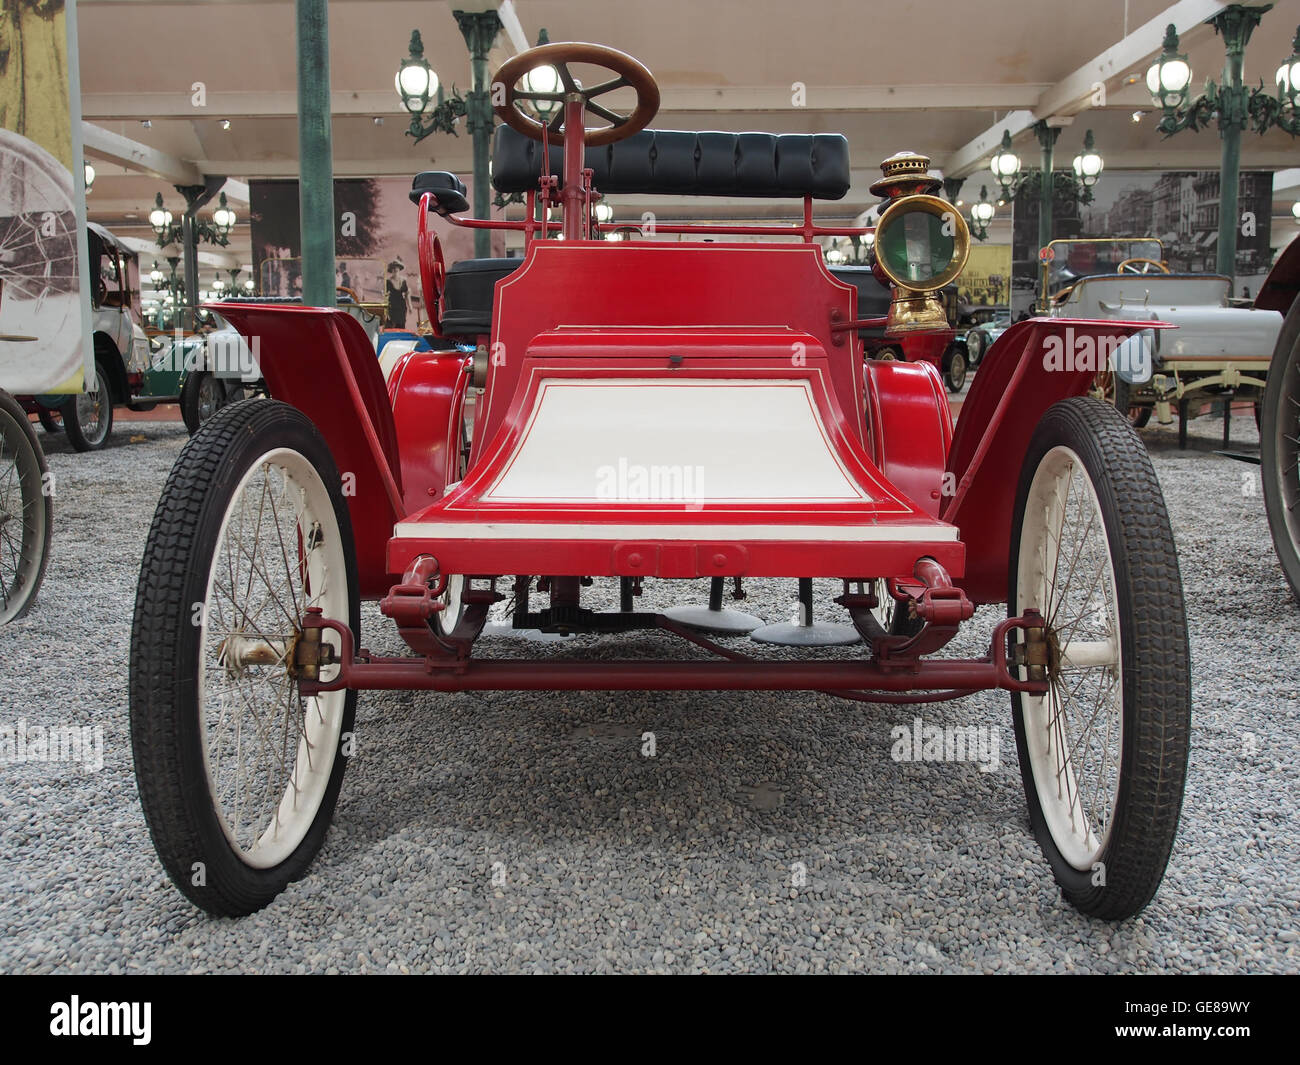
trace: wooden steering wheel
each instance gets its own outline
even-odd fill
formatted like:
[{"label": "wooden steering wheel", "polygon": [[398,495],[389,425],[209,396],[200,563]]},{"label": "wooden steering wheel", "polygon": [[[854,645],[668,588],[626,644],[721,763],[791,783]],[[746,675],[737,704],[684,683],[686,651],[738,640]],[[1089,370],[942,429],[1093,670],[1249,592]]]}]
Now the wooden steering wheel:
[{"label": "wooden steering wheel", "polygon": [[[514,130],[541,142],[545,130],[558,141],[564,121],[564,103],[570,100],[581,101],[584,110],[611,123],[608,127],[583,127],[583,143],[588,146],[606,145],[622,140],[645,128],[657,112],[660,100],[659,89],[651,72],[636,59],[616,49],[587,43],[557,42],[532,48],[507,60],[498,71],[494,81],[504,86],[504,100],[493,105],[496,115]],[[560,78],[561,90],[550,92],[521,90],[516,87],[518,82],[536,67],[553,66]],[[637,103],[630,115],[621,114],[595,101],[597,97],[628,85],[637,92]],[[568,65],[579,63],[602,67],[616,76],[586,88],[571,74]],[[547,101],[559,104],[548,125],[543,125],[520,108],[520,101]]]},{"label": "wooden steering wheel", "polygon": [[1116,268],[1117,273],[1147,274],[1156,273],[1170,274],[1169,268],[1162,262],[1147,258],[1131,258],[1121,261]]}]

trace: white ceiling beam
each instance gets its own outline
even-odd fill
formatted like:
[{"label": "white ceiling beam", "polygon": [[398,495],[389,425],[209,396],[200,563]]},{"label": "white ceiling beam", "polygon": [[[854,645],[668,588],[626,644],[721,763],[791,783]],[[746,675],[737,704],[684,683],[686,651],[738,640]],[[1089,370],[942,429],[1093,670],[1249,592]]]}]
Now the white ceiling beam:
[{"label": "white ceiling beam", "polygon": [[1110,84],[1133,70],[1139,68],[1160,51],[1165,27],[1172,22],[1181,35],[1203,27],[1206,20],[1228,5],[1221,0],[1179,0],[1125,37],[1121,41],[1040,94],[1028,113],[1016,112],[1015,121],[997,122],[945,160],[945,169],[952,177],[965,176],[982,168],[999,143],[1004,129],[1008,130],[1013,138],[1031,127],[1035,121],[1059,115],[1068,116],[1088,109],[1097,83],[1105,84],[1107,92],[1120,86]]},{"label": "white ceiling beam", "polygon": [[503,28],[516,54],[532,47],[531,40],[523,28],[512,0],[503,0],[498,9],[498,15],[501,20]]},{"label": "white ceiling beam", "polygon": [[1009,132],[1013,138],[1031,127],[1035,120],[1031,110],[1016,110],[1009,113],[1000,121],[987,129],[944,160],[942,168],[947,177],[964,177],[983,168],[987,160],[998,148],[1004,131]]},{"label": "white ceiling beam", "polygon": [[[1008,110],[1034,107],[1048,86],[1040,84],[970,84],[939,86],[807,86],[805,111],[810,113],[916,111]],[[204,108],[195,108],[188,92],[142,93],[91,93],[82,95],[83,116],[88,120],[178,120],[262,118],[297,118],[298,96],[293,92],[209,91]],[[660,109],[664,113],[725,113],[790,112],[793,98],[787,86],[757,86],[663,88]],[[331,114],[336,117],[407,116],[395,92],[385,90],[336,91],[331,94]]]},{"label": "white ceiling beam", "polygon": [[1099,83],[1110,89],[1112,82],[1140,67],[1143,73],[1151,58],[1161,51],[1166,26],[1173,23],[1180,36],[1203,27],[1205,32],[1211,32],[1203,23],[1229,5],[1219,0],[1180,0],[1130,33],[1116,44],[1043,93],[1034,109],[1036,118],[1046,118],[1056,115],[1073,115],[1089,108],[1091,99]]},{"label": "white ceiling beam", "polygon": [[118,163],[130,169],[179,185],[204,184],[203,174],[195,164],[160,151],[83,120],[82,135],[84,150],[90,156]]}]

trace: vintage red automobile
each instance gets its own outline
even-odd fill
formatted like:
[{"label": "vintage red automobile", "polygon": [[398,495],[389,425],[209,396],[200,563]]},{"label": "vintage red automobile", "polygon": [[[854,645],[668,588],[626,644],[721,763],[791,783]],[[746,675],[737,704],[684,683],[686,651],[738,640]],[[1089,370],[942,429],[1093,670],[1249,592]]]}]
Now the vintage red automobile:
[{"label": "vintage red automobile", "polygon": [[[225,304],[221,312],[259,346],[270,397],[226,407],[185,446],[166,484],[146,546],[135,609],[129,691],[134,752],[142,804],[161,860],[180,891],[212,914],[245,914],[264,905],[305,870],[321,845],[339,794],[360,690],[777,690],[826,692],[866,702],[927,703],[996,688],[1009,692],[1031,823],[1066,897],[1085,913],[1118,920],[1141,910],[1157,891],[1176,833],[1188,754],[1190,695],[1187,631],[1176,550],[1155,472],[1127,420],[1088,393],[1097,355],[1152,322],[1030,320],[1013,326],[989,353],[956,425],[933,365],[864,359],[855,289],[830,275],[814,238],[864,232],[816,225],[812,201],[844,196],[850,179],[843,137],[650,131],[660,94],[650,71],[626,54],[597,45],[555,42],[515,56],[501,67],[493,180],[499,191],[527,195],[526,221],[467,219],[463,185],[449,173],[416,177],[423,279],[441,351],[408,353],[383,371],[357,322],[334,309]],[[894,288],[886,328],[898,336],[949,326],[934,294],[962,269],[969,237],[917,155],[889,159],[878,191],[889,203],[875,230],[878,267]],[[599,195],[621,192],[801,198],[803,221],[788,225],[656,225],[658,233],[712,239],[604,241],[594,218]],[[605,634],[653,628],[691,642],[693,655],[659,661],[564,655],[501,659],[480,652],[490,606],[508,603],[516,629]],[[774,643],[862,642],[860,656],[779,657],[723,637],[736,615],[719,609],[724,582],[789,577],[806,607],[801,621],[757,633]],[[426,217],[433,211],[461,225],[525,231],[524,259],[444,263]],[[668,616],[634,609],[641,586],[653,580],[708,581],[712,609]],[[980,603],[1008,605],[981,658],[938,657]],[[361,600],[376,599],[411,651],[405,658],[373,655],[360,643]],[[840,626],[811,619],[812,578],[842,580]],[[621,610],[591,610],[583,591],[596,579],[618,579]],[[520,90],[524,74],[551,64],[563,86],[553,95]],[[539,100],[561,104],[547,126],[533,117]],[[612,93],[631,89],[636,105],[615,110]],[[1070,344],[1064,367],[1043,354]],[[556,231],[541,206],[563,213]]]}]

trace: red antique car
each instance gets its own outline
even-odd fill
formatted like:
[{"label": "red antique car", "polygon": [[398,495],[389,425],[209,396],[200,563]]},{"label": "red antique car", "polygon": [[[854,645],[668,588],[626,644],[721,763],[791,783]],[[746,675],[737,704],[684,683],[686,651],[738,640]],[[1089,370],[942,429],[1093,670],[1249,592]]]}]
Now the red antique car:
[{"label": "red antique car", "polygon": [[[1096,369],[1085,357],[1153,324],[1033,319],[1010,328],[989,355],[956,423],[933,365],[864,359],[855,289],[830,275],[814,238],[864,232],[816,225],[812,201],[844,196],[850,179],[843,137],[649,131],[660,95],[650,71],[621,51],[563,42],[519,54],[500,69],[493,179],[499,191],[527,195],[525,221],[467,219],[464,187],[449,173],[416,177],[423,281],[440,351],[409,353],[382,370],[360,326],[337,309],[223,304],[222,313],[259,346],[270,397],[226,407],[183,449],[163,492],[145,550],[135,611],[129,690],[139,792],[160,858],[179,890],[212,914],[244,914],[263,906],[306,869],[322,842],[341,787],[360,690],[815,690],[866,702],[921,704],[999,688],[1009,693],[1031,822],[1066,897],[1085,913],[1118,920],[1143,908],[1159,886],[1176,832],[1188,753],[1190,701],[1187,633],[1175,545],[1153,468],[1125,418],[1087,393]],[[900,336],[948,326],[934,294],[961,269],[969,242],[919,156],[897,156],[883,167],[887,206],[875,230],[878,265],[894,289],[885,328]],[[802,221],[791,225],[657,225],[657,234],[763,240],[601,240],[593,209],[602,193],[745,195],[802,199]],[[478,639],[494,603],[508,604],[515,628],[558,634],[660,630],[690,643],[694,655],[657,661],[595,657],[492,658]],[[805,605],[800,622],[759,629],[757,641],[806,645],[860,641],[860,656],[778,657],[733,637],[755,625],[720,607],[724,582],[788,577]],[[429,212],[462,225],[524,231],[524,258],[443,263]],[[711,608],[663,614],[634,609],[644,583],[708,581]],[[1009,604],[982,657],[939,656],[979,604]],[[361,600],[376,599],[410,651],[389,658],[366,651],[360,634]],[[838,626],[812,619],[812,578],[842,580]],[[521,77],[542,64],[555,66],[563,87],[549,96],[519,90]],[[596,579],[618,580],[621,610],[593,611],[583,594]],[[540,95],[562,105],[548,126],[530,114]],[[1041,354],[1065,343],[1080,357],[1061,368]],[[631,89],[636,106],[618,111],[606,94]],[[556,232],[542,206],[563,212]]]}]

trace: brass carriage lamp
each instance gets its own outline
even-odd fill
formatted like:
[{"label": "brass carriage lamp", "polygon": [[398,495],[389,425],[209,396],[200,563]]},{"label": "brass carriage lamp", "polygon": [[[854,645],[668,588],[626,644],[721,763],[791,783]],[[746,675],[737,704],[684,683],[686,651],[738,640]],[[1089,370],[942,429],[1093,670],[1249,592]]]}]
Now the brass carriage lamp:
[{"label": "brass carriage lamp", "polygon": [[237,219],[236,213],[228,205],[226,195],[223,191],[219,198],[219,205],[213,215],[213,223],[218,233],[222,237],[228,236],[235,226]]},{"label": "brass carriage lamp", "polygon": [[1093,135],[1093,131],[1090,129],[1086,132],[1083,151],[1073,159],[1073,171],[1078,182],[1085,188],[1090,188],[1095,185],[1104,167],[1104,162],[1101,156],[1096,152]]},{"label": "brass carriage lamp", "polygon": [[948,328],[947,313],[937,293],[956,278],[965,266],[970,250],[970,232],[964,219],[954,205],[936,195],[943,181],[929,173],[929,157],[903,151],[881,163],[883,177],[871,185],[872,193],[888,199],[875,228],[875,259],[873,268],[880,280],[894,286],[885,331],[887,337],[908,332]]},{"label": "brass carriage lamp", "polygon": [[1161,56],[1147,71],[1146,82],[1154,103],[1168,114],[1179,110],[1186,100],[1192,74],[1187,55],[1179,52],[1179,38],[1174,24],[1168,24]]}]

